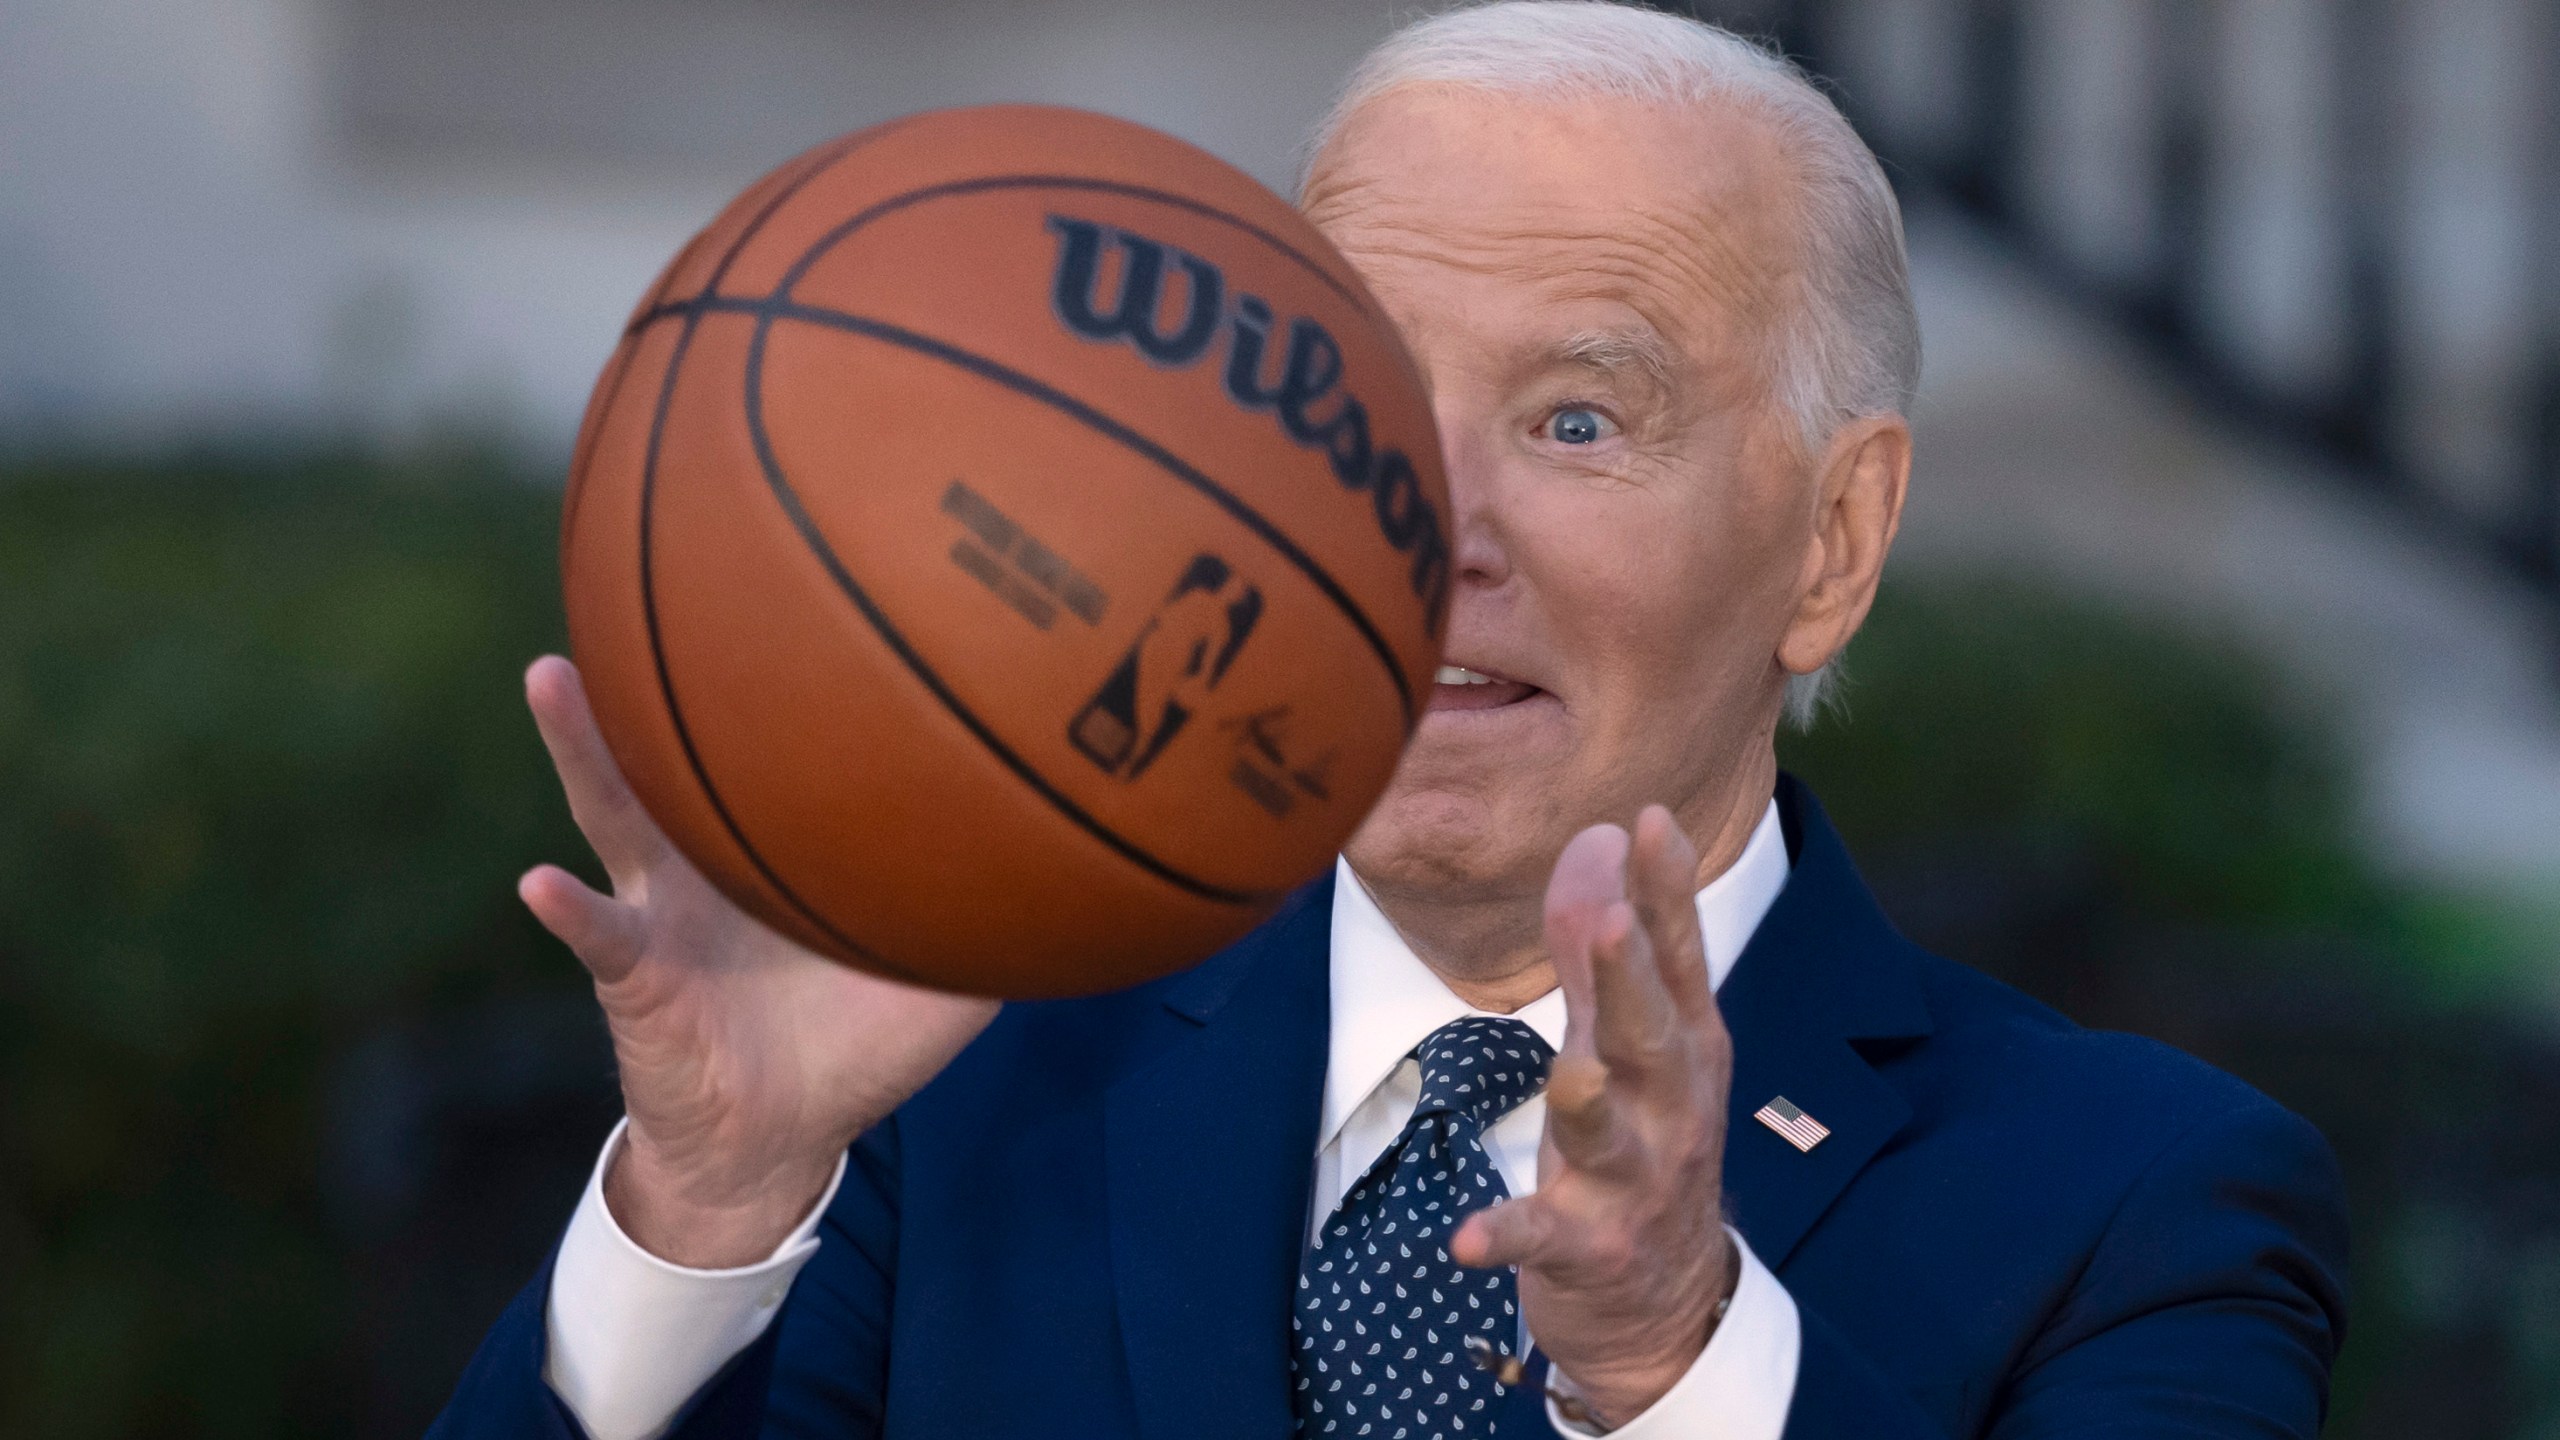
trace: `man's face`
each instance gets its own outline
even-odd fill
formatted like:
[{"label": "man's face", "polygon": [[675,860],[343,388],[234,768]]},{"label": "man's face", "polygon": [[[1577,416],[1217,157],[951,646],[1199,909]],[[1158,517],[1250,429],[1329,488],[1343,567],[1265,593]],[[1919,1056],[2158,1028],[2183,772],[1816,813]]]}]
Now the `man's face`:
[{"label": "man's face", "polygon": [[1547,103],[1443,86],[1412,86],[1363,105],[1321,157],[1307,187],[1307,212],[1362,273],[1400,328],[1430,387],[1451,481],[1455,559],[1446,658],[1490,683],[1440,684],[1392,786],[1348,850],[1371,885],[1451,901],[1507,899],[1538,891],[1566,839],[1596,821],[1630,822],[1644,803],[1667,803],[1695,833],[1724,825],[1736,768],[1769,742],[1786,679],[1774,653],[1807,586],[1816,507],[1807,464],[1769,393],[1770,326],[1793,299],[1797,245],[1782,154],[1759,125],[1739,113],[1608,100]]}]

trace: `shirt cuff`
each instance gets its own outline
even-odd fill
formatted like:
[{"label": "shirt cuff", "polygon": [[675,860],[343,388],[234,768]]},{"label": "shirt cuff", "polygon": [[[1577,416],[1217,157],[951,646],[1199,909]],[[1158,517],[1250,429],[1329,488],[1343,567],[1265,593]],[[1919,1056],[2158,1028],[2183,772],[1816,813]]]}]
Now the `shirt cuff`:
[{"label": "shirt cuff", "polygon": [[[1780,1440],[1791,1404],[1801,1353],[1801,1322],[1793,1299],[1737,1233],[1729,1227],[1740,1267],[1732,1303],[1696,1362],[1659,1401],[1607,1434],[1611,1440]],[[1550,1423],[1561,1435],[1578,1437],[1602,1434],[1566,1419],[1551,1398],[1547,1406]]]},{"label": "shirt cuff", "polygon": [[742,1269],[706,1270],[678,1266],[650,1254],[629,1238],[610,1214],[603,1195],[603,1181],[624,1139],[627,1118],[609,1136],[558,1251],[547,1301],[545,1380],[594,1440],[657,1440],[690,1397],[769,1327],[800,1270],[819,1248],[814,1234],[845,1173],[845,1157],[814,1208],[765,1261]]}]

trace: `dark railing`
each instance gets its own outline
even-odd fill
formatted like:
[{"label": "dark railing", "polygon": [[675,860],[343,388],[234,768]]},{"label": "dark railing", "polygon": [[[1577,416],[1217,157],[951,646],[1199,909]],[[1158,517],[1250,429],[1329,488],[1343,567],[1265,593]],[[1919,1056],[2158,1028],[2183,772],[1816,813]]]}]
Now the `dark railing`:
[{"label": "dark railing", "polygon": [[[2560,605],[2560,251],[2543,238],[2560,230],[2560,7],[2536,0],[1665,0],[1666,5],[1775,40],[1827,80],[1908,193],[1967,210],[2070,300],[2139,339],[2214,407],[2252,429],[2310,445],[2419,521],[2502,564]],[[2075,168],[2074,147],[2108,163]]]}]

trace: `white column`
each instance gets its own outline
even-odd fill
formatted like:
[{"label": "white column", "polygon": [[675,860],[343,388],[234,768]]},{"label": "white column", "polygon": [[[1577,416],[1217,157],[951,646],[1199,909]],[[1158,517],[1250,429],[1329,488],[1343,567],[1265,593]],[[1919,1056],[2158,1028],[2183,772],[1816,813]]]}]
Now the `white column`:
[{"label": "white column", "polygon": [[2529,384],[2538,292],[2536,246],[2552,243],[2533,231],[2542,56],[2528,0],[2402,0],[2392,52],[2399,67],[2400,187],[2393,199],[2392,321],[2403,346],[2393,429],[2411,466],[2461,513],[2501,525],[2518,517],[2527,499]]},{"label": "white column", "polygon": [[2159,278],[2162,226],[2158,166],[2162,137],[2162,90],[2156,0],[2025,0],[2022,11],[2022,202],[2028,222],[2075,266],[2113,287],[2136,290]]},{"label": "white column", "polygon": [[2219,0],[2212,10],[2212,34],[2198,37],[2211,57],[2206,185],[2196,298],[2208,343],[2259,386],[2290,398],[2315,400],[2345,383],[2349,361],[2343,215],[2337,150],[2342,120],[2338,97],[2337,8],[2331,0]]}]

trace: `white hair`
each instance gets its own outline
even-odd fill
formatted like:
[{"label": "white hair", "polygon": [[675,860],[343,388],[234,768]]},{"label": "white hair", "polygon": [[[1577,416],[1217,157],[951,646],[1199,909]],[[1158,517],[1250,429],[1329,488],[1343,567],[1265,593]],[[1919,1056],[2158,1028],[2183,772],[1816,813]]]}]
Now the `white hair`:
[{"label": "white hair", "polygon": [[[1510,94],[1567,99],[1607,96],[1679,105],[1735,104],[1771,128],[1795,169],[1804,251],[1799,301],[1771,342],[1772,391],[1808,455],[1818,455],[1840,428],[1859,419],[1908,413],[1918,382],[1921,340],[1909,286],[1900,208],[1881,165],[1827,95],[1782,55],[1703,21],[1604,0],[1493,0],[1432,15],[1398,30],[1361,60],[1307,148],[1310,170],[1354,110],[1388,91],[1412,84],[1452,84]],[[1810,674],[1789,677],[1786,718],[1801,728],[1818,716],[1835,681],[1837,660]]]}]

